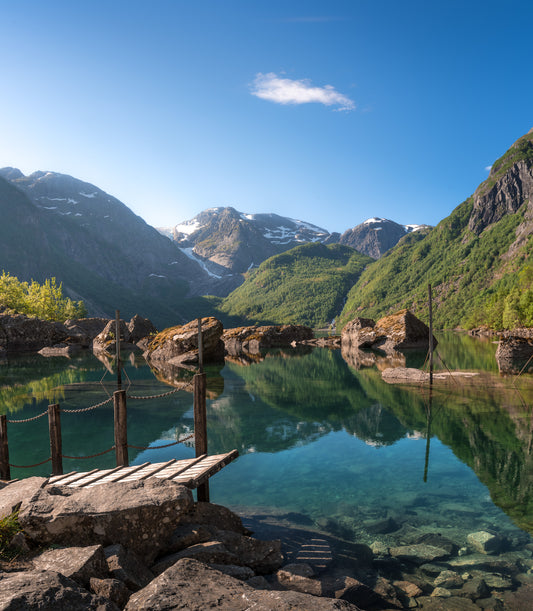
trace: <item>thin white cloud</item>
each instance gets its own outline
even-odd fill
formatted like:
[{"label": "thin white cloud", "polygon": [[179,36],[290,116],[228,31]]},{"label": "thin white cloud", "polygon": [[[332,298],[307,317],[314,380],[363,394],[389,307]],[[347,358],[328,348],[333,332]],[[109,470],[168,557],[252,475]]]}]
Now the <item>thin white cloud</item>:
[{"label": "thin white cloud", "polygon": [[492,168],[492,165],[488,165],[490,166],[486,166],[485,169],[486,171],[490,172]]},{"label": "thin white cloud", "polygon": [[337,106],[336,110],[350,111],[355,109],[355,104],[350,98],[339,92],[331,84],[320,87],[312,86],[309,79],[293,80],[286,78],[282,78],[273,73],[262,74],[258,73],[255,78],[251,90],[252,95],[267,100],[284,105],[293,104],[320,103],[327,106]]}]

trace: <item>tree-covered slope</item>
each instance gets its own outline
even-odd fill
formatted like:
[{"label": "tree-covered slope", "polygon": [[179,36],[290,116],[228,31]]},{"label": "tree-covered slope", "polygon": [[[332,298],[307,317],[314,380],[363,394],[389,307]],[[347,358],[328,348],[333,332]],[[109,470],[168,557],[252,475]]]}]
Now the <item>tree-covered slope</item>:
[{"label": "tree-covered slope", "polygon": [[222,301],[220,308],[222,312],[241,319],[243,323],[272,323],[277,324],[292,323],[308,325],[315,328],[328,323],[339,314],[346,293],[357,279],[364,268],[372,259],[355,251],[350,247],[334,244],[328,246],[316,243],[300,246],[266,260],[257,269],[250,272],[245,282]]},{"label": "tree-covered slope", "polygon": [[529,261],[532,245],[533,223],[533,131],[515,143],[493,166],[488,179],[464,202],[432,230],[409,234],[379,260],[369,265],[349,294],[341,316],[342,325],[355,316],[378,317],[401,308],[409,308],[423,319],[427,319],[427,284],[433,284],[435,304],[434,319],[440,328],[487,326],[498,329],[533,325],[533,262]]}]

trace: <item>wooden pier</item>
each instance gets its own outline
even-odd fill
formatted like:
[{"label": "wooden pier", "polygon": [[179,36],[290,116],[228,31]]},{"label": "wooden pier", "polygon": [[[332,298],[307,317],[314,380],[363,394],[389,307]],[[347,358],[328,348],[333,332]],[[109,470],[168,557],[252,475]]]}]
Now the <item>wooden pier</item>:
[{"label": "wooden pier", "polygon": [[209,478],[238,457],[238,451],[234,450],[229,453],[209,456],[205,454],[195,458],[181,460],[173,459],[167,462],[159,463],[151,463],[147,462],[136,466],[120,466],[110,469],[96,469],[86,472],[72,472],[67,474],[52,476],[46,485],[52,485],[78,487],[90,487],[101,484],[113,482],[127,482],[144,480],[152,477],[172,481],[194,489],[208,482]]}]

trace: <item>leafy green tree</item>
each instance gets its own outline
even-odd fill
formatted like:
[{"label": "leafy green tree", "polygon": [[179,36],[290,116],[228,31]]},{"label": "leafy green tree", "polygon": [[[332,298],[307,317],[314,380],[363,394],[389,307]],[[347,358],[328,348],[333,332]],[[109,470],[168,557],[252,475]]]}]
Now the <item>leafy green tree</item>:
[{"label": "leafy green tree", "polygon": [[43,285],[32,279],[31,283],[20,281],[15,277],[4,271],[0,277],[0,305],[11,312],[24,314],[47,320],[64,320],[68,318],[82,318],[87,316],[87,311],[83,301],[74,301],[64,296],[62,292],[62,285],[57,283],[56,278],[46,279]]}]

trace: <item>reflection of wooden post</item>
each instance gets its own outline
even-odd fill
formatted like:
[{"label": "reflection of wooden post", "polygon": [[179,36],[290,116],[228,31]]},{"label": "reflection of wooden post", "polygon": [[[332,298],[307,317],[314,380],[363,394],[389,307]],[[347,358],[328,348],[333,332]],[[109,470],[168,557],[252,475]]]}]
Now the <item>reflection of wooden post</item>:
[{"label": "reflection of wooden post", "polygon": [[427,409],[427,416],[426,439],[426,446],[425,461],[423,481],[427,483],[429,462],[430,450],[431,427],[432,409],[432,393],[433,387],[432,382],[430,382],[429,393],[429,403]]},{"label": "reflection of wooden post", "polygon": [[60,409],[59,404],[52,404],[48,406],[50,446],[52,463],[52,475],[63,475],[62,454],[62,439],[61,432]]},{"label": "reflection of wooden post", "polygon": [[0,415],[0,480],[11,480],[10,474],[9,457],[8,445],[7,428],[7,415]]},{"label": "reflection of wooden post", "polygon": [[202,325],[202,318],[198,318],[198,354],[199,372],[202,373],[203,371],[203,348]]},{"label": "reflection of wooden post", "polygon": [[[198,373],[193,377],[194,385],[194,423],[195,445],[195,450],[196,458],[207,453],[207,429],[206,406],[206,373]],[[197,493],[198,501],[202,501],[209,502],[209,482],[208,481],[198,486]]]},{"label": "reflection of wooden post", "polygon": [[121,388],[121,372],[120,349],[120,311],[116,309],[115,328],[116,352],[117,377],[117,389],[120,390]]},{"label": "reflection of wooden post", "polygon": [[113,393],[114,411],[114,424],[115,440],[116,462],[117,466],[129,466],[127,442],[127,417],[126,394],[125,390],[118,390]]},{"label": "reflection of wooden post", "polygon": [[429,358],[430,380],[430,386],[433,382],[433,327],[432,299],[432,291],[431,284],[428,284],[429,310]]}]

